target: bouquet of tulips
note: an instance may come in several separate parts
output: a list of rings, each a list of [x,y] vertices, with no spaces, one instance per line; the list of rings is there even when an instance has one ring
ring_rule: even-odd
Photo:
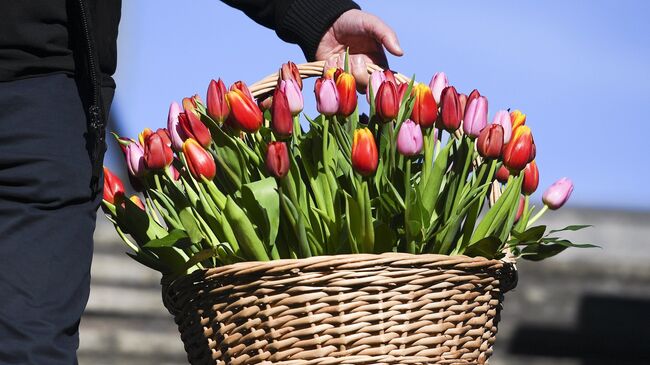
[[[167,275],[178,276],[200,269],[245,261],[259,261],[350,253],[404,252],[414,254],[432,253],[500,258],[507,254],[537,261],[576,245],[555,235],[560,231],[532,225],[548,209],[559,209],[569,197],[574,186],[567,178],[557,182],[544,193],[544,207],[536,212],[528,198],[538,187],[538,168],[535,162],[536,147],[524,113],[498,111],[488,125],[488,100],[475,89],[468,96],[457,92],[443,73],[436,74],[428,86],[384,70],[372,72],[366,95],[369,106],[368,114],[359,114],[355,79],[346,67],[326,67],[314,87],[318,114],[312,117],[303,112],[305,129],[301,124],[303,105],[302,80],[297,66],[289,61],[279,70],[276,88],[257,100],[241,80],[227,89],[221,80],[210,82],[205,103],[196,95],[170,107],[167,127],[153,131],[145,128],[137,140],[115,136],[125,155],[132,188],[143,195],[127,197],[122,181],[105,168],[103,209],[137,261]],[[569,226],[563,230],[577,230],[585,226]]]

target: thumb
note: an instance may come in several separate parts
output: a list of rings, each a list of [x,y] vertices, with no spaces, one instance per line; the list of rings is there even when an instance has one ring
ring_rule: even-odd
[[[381,44],[392,54],[396,56],[402,56],[404,53],[399,43],[396,33],[386,24],[382,20],[375,16],[370,14],[366,14],[365,25],[366,23],[366,30]]]

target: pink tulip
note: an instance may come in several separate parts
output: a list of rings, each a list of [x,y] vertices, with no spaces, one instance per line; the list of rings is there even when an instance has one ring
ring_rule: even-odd
[[[464,118],[463,127],[465,134],[471,137],[477,137],[482,129],[487,126],[487,119],[488,105],[487,98],[481,96],[471,101],[467,108]]]
[[[444,72],[441,72],[434,74],[431,80],[429,86],[432,90],[434,98],[439,105],[440,103],[441,95],[444,88],[449,86],[448,80]]]
[[[571,180],[565,177],[560,179],[551,185],[544,193],[542,199],[544,203],[549,209],[554,210],[561,208],[566,202],[569,198],[574,188],[574,186]]]
[[[131,175],[135,177],[142,177],[146,170],[144,158],[144,151],[140,144],[136,142],[131,142],[126,148],[126,158],[128,170]]]
[[[180,125],[179,120],[179,114],[181,113],[181,109],[178,103],[172,102],[169,109],[167,128],[172,143],[172,147],[174,151],[178,152],[182,150],[182,145],[186,137]]]
[[[303,96],[299,84],[294,80],[291,79],[287,80],[282,80],[280,83],[280,89],[286,96],[291,114],[295,116],[303,110],[304,104]]]
[[[320,78],[316,80],[315,91],[317,102],[317,110],[322,114],[328,116],[334,115],[338,112],[339,104],[339,96],[335,82],[331,79]]]
[[[419,125],[408,119],[403,122],[397,136],[397,149],[399,153],[405,156],[413,156],[418,154],[421,152],[423,144],[423,138],[422,131]]]
[[[507,144],[510,140],[512,132],[512,125],[509,113],[505,110],[501,110],[496,113],[494,117],[493,124],[501,125],[503,127],[504,137],[504,144]]]
[[[386,77],[383,71],[379,70],[374,70],[370,76],[368,86],[367,84],[366,98],[368,103],[370,103],[370,89],[372,85],[372,94],[376,97],[379,88],[382,83],[386,81]]]

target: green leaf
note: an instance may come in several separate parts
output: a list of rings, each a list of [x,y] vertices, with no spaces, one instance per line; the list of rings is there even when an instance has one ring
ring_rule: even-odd
[[[270,261],[263,243],[258,236],[251,222],[244,211],[237,205],[230,195],[227,199],[226,205],[224,211],[225,216],[238,240],[239,245],[247,259],[259,261]]]
[[[591,225],[570,225],[561,229],[553,230],[549,231],[549,234],[566,231],[576,231],[591,227],[593,226]]]
[[[242,204],[248,213],[251,219],[258,228],[265,243],[270,247],[275,244],[279,226],[280,218],[280,205],[279,196],[277,190],[277,184],[275,178],[269,177],[261,180],[242,185]]]
[[[440,152],[434,161],[434,165],[432,173],[428,175],[428,179],[424,183],[424,187],[422,191],[422,205],[429,215],[432,215],[435,209],[444,175],[447,169],[449,154],[453,143],[448,143]]]
[[[152,252],[155,253],[158,258],[168,269],[171,274],[181,275],[187,273],[182,270],[187,262],[189,261],[189,256],[182,250],[176,247],[166,247],[152,247],[148,249]]]
[[[161,238],[167,235],[167,230],[161,226],[147,213],[129,199],[124,199],[125,209],[117,208],[116,214],[117,212],[116,220],[120,227],[124,228],[124,232],[131,234],[136,241],[140,245],[144,244],[152,239]]]
[[[379,254],[386,252],[393,252],[397,241],[396,233],[395,229],[391,228],[390,225],[384,222],[376,222],[374,229],[375,233],[374,253]]]
[[[360,253],[360,251],[357,242],[357,238],[362,238],[362,230],[361,209],[359,205],[356,200],[346,193],[345,197],[346,205],[346,221],[347,225],[348,239],[350,243],[351,253]]]
[[[488,236],[476,242],[471,244],[464,252],[465,255],[474,257],[477,256],[485,257],[490,259],[498,257],[502,255],[501,251],[502,247],[502,241],[498,237],[492,236]]]
[[[148,248],[165,247],[170,247],[174,246],[179,247],[178,242],[188,242],[189,237],[188,237],[187,233],[183,231],[178,229],[174,229],[166,236],[162,238],[151,240],[142,247]]]
[[[544,224],[539,226],[532,227],[523,232],[518,232],[513,230],[511,233],[513,237],[517,239],[520,242],[529,242],[533,241],[534,242],[539,241],[543,237],[547,227]]]
[[[192,208],[189,206],[184,206],[179,212],[179,216],[180,220],[192,243],[200,243],[203,239],[203,235],[195,218],[192,212]]]

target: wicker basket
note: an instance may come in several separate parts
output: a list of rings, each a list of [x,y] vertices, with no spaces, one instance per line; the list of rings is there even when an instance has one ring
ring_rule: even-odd
[[[191,364],[264,364],[287,365],[392,364],[486,364],[494,345],[503,294],[515,286],[517,277],[514,265],[507,261],[457,256],[387,253],[379,255],[365,254],[315,257],[306,259],[240,263],[196,272],[171,283],[163,283],[163,298],[165,305],[174,316]],[[254,95],[258,96],[273,90],[278,74],[270,76],[250,87]],[[306,77],[321,75],[323,62],[300,65],[301,76]],[[408,78],[398,74],[397,79],[405,83]],[[369,71],[378,68],[371,64]]]

